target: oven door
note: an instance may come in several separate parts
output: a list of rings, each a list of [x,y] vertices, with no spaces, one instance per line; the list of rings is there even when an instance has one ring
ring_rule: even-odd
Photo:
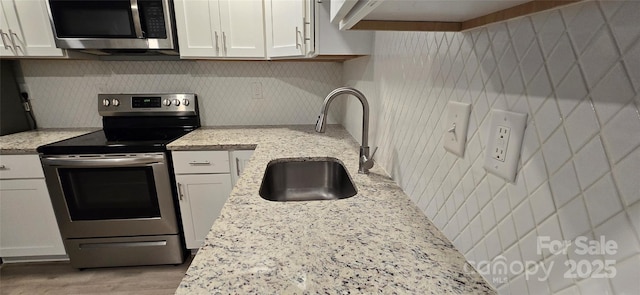
[[[43,156],[41,160],[43,165],[47,184],[58,223],[64,238],[87,238],[141,235],[162,235],[178,233],[172,187],[164,153],[153,153],[151,154]]]

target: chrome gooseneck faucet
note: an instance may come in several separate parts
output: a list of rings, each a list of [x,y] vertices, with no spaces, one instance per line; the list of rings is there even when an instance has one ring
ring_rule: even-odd
[[[362,92],[350,87],[341,87],[334,90],[328,94],[323,103],[322,109],[317,121],[315,129],[316,131],[321,133],[325,132],[326,122],[329,106],[336,97],[343,94],[349,94],[355,96],[361,103],[363,107],[363,118],[362,137],[359,160],[359,168],[358,173],[367,174],[374,164],[373,159],[373,155],[370,158],[370,149],[368,145],[369,110],[368,101]],[[375,154],[375,149],[373,154]]]

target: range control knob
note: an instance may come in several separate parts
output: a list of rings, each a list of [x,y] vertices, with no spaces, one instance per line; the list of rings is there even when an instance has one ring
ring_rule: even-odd
[[[163,102],[165,106],[169,106],[171,105],[171,101],[169,99],[165,99]]]
[[[104,106],[106,107],[110,105],[110,100],[108,99],[104,99],[102,102],[103,106]]]
[[[183,102],[184,106],[188,106],[190,103],[191,102],[187,99],[183,99],[182,104]]]
[[[180,105],[180,101],[181,100],[175,99],[172,101],[175,106],[179,106]]]
[[[118,106],[120,105],[120,101],[117,99],[112,99],[112,105],[117,107]]]

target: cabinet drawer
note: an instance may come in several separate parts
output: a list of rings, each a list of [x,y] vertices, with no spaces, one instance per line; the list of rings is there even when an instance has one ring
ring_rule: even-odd
[[[178,151],[176,152],[172,152],[173,158],[174,170],[176,174],[187,174],[210,173],[229,173],[230,169],[228,152],[224,151]]]
[[[44,178],[43,172],[39,157],[38,155],[0,155],[0,179],[36,178]]]

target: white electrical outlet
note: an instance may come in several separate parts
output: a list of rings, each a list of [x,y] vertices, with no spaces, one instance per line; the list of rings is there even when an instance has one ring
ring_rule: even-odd
[[[497,160],[504,162],[510,134],[510,128],[503,126],[498,126],[497,134],[497,138],[495,144],[495,149],[492,149],[493,156],[492,157]]]
[[[255,99],[262,99],[263,97],[262,86],[260,82],[252,82],[251,86],[252,88],[252,98]]]
[[[489,172],[499,176],[510,182],[515,182],[516,175],[527,117],[527,114],[518,113],[494,109],[491,113],[492,117],[491,119],[489,139],[487,141],[487,146],[485,158],[484,168]]]
[[[466,140],[468,128],[469,118],[471,110],[471,105],[467,103],[456,102],[454,101],[449,101],[447,106],[448,114],[446,125],[445,124],[446,130],[443,141],[444,148],[448,151],[460,157],[463,157],[465,149]]]

